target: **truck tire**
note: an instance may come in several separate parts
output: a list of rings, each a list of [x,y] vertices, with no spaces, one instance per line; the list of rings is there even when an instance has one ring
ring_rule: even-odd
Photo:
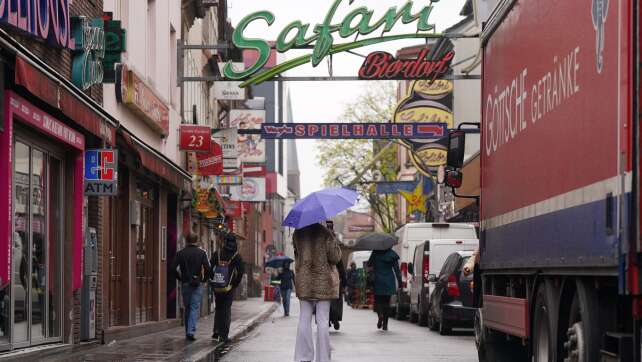
[[[550,283],[546,281],[538,286],[535,297],[533,313],[532,348],[533,362],[542,362],[555,361],[557,357],[556,347],[557,343],[556,335],[558,310],[553,294]]]
[[[579,279],[576,282],[576,292],[570,308],[568,329],[564,337],[564,360],[570,362],[596,362],[600,361],[600,356],[602,329],[599,320],[599,304],[597,295],[594,289],[587,280]]]
[[[496,332],[492,332],[484,326],[482,309],[477,309],[474,321],[475,342],[477,349],[479,362],[510,362],[531,361],[526,350],[519,341],[513,340],[508,340],[505,335]]]
[[[418,319],[419,318],[417,313],[413,312],[412,307],[411,305],[409,315],[409,321],[412,323],[417,323]]]

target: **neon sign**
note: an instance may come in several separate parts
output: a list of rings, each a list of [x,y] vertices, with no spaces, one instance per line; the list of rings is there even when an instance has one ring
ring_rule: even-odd
[[[314,26],[310,32],[311,24],[305,24],[298,20],[292,22],[284,27],[277,38],[275,47],[277,51],[283,53],[295,48],[313,45],[313,53],[284,62],[271,69],[257,74],[266,64],[270,56],[271,47],[268,40],[248,38],[244,35],[246,28],[255,21],[265,21],[269,27],[275,20],[275,15],[268,11],[261,11],[250,14],[240,21],[233,34],[233,44],[240,49],[255,49],[259,54],[255,62],[247,69],[240,71],[234,69],[231,61],[224,66],[224,77],[235,80],[245,80],[240,87],[261,83],[290,69],[309,63],[316,67],[324,59],[329,55],[347,51],[375,44],[409,38],[437,38],[441,35],[426,32],[434,30],[434,25],[428,23],[433,7],[432,5],[426,5],[413,14],[413,1],[408,1],[401,7],[390,7],[378,20],[373,21],[374,11],[364,6],[353,9],[338,23],[332,23],[342,0],[335,0],[325,17],[323,22]],[[416,23],[417,33],[393,35],[387,35],[400,21],[404,24]],[[378,36],[349,43],[335,44],[333,34],[343,39],[357,35],[364,36],[377,32]],[[355,0],[348,0],[348,4],[352,5]]]
[[[367,56],[359,72],[359,78],[366,80],[428,79],[433,81],[445,74],[449,71],[451,63],[455,55],[454,51],[450,51],[443,55],[440,59],[434,60],[426,60],[429,50],[424,48],[416,59],[397,59],[392,55],[386,52],[374,52]]]
[[[72,47],[71,40],[69,0],[0,0],[0,24],[5,24],[46,40],[50,43],[62,48],[67,48]]]
[[[87,90],[93,85],[102,83],[104,74],[103,65],[103,60],[105,53],[105,44],[104,21],[101,19],[90,19],[82,16],[72,18],[72,27],[75,44],[75,54],[72,64],[72,82],[83,90]]]

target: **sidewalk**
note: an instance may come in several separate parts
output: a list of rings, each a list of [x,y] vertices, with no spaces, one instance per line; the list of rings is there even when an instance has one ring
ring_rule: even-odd
[[[13,361],[27,360],[52,361],[126,361],[156,360],[171,361],[198,361],[206,359],[219,346],[211,338],[214,318],[213,314],[199,319],[196,340],[192,342],[185,340],[184,326],[157,333],[126,340],[108,342],[104,345],[75,346],[58,349],[53,349],[49,352],[44,352],[36,356],[24,354],[8,360]],[[252,298],[244,301],[234,301],[232,308],[232,323],[229,337],[233,340],[239,338],[263,319],[268,317],[277,308],[275,303],[266,302],[258,298]]]

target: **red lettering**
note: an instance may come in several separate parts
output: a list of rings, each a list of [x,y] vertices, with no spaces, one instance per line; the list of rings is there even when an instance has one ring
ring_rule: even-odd
[[[454,51],[450,51],[439,59],[433,60],[427,60],[426,57],[429,51],[428,49],[423,49],[416,59],[397,59],[393,56],[384,52],[374,52],[367,56],[359,72],[359,77],[363,79],[380,79],[384,80],[391,79],[436,79],[447,72],[454,57]]]
[[[392,124],[391,127],[391,135],[394,136],[399,136],[400,134],[399,130],[398,129],[398,125],[396,124]]]
[[[330,137],[335,137],[339,136],[339,126],[337,125],[330,125]]]
[[[341,134],[343,137],[347,137],[351,136],[350,129],[349,131],[348,125],[342,125],[341,128]]]
[[[356,136],[363,136],[364,132],[364,126],[362,125],[354,125],[353,128],[353,134]]]
[[[389,136],[389,134],[387,128],[387,124],[383,124],[381,125],[380,126],[380,136]]]
[[[367,128],[367,135],[372,137],[377,136],[377,129],[376,125],[369,125]]]
[[[327,136],[327,127],[326,125],[322,125],[321,128],[321,134],[323,137]]]
[[[102,161],[101,159],[102,177],[100,177],[104,180],[114,180],[114,171],[113,167],[107,167],[109,163],[113,166],[114,158],[114,154],[111,152],[103,152],[101,155]]]
[[[7,1],[7,22],[13,26],[17,26],[18,24],[18,9],[21,5],[19,3],[15,3],[15,4],[17,8],[13,8],[14,2],[11,0]]]
[[[299,137],[301,137],[305,135],[305,126],[303,125],[297,125],[295,128],[295,135]]]
[[[308,125],[308,137],[312,137],[316,136],[319,130],[319,126],[315,125],[311,124],[313,125]]]
[[[403,132],[404,136],[409,137],[413,136],[413,125],[403,125]]]

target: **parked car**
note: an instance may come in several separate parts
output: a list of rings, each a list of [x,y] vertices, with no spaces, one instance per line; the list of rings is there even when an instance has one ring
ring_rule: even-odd
[[[441,335],[446,335],[451,333],[452,328],[472,328],[476,309],[473,306],[473,275],[465,276],[463,272],[463,267],[466,262],[472,255],[473,251],[457,251],[449,255],[444,264],[439,274],[436,278],[430,278],[435,281],[435,287],[431,294],[429,303],[428,320],[428,325],[431,330],[438,330]]]
[[[431,292],[435,289],[436,280],[436,276],[440,271],[446,260],[451,253],[461,250],[466,251],[473,251],[477,249],[479,240],[475,239],[460,240],[454,239],[438,239],[423,242],[416,247],[414,251],[414,260],[409,267],[410,273],[412,276],[410,280],[410,321],[414,323],[417,322],[422,326],[428,325],[428,309]],[[429,282],[432,276],[433,282]]]
[[[400,266],[402,283],[397,294],[392,297],[391,302],[391,306],[395,311],[395,319],[404,319],[408,316],[410,309],[410,282],[408,266],[413,262],[414,254],[417,245],[422,244],[429,240],[447,239],[466,240],[477,239],[477,233],[474,225],[458,223],[410,223],[399,228],[396,232],[399,242],[395,245],[394,249],[400,257]]]

